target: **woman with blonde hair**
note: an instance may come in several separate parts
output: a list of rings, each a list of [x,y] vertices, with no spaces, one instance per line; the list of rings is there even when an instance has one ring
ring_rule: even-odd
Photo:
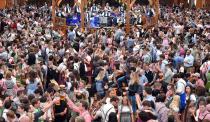
[[[137,72],[132,72],[130,75],[130,79],[131,79],[129,83],[129,84],[133,84],[137,83],[137,85],[139,81],[139,77]]]
[[[126,97],[128,96],[124,96],[122,100],[122,102],[118,109],[118,118],[119,116],[118,122],[134,122],[133,114],[132,107],[128,98]]]
[[[130,80],[128,88],[128,95],[131,102],[133,113],[135,114],[137,109],[136,104],[136,99],[135,95],[138,93],[140,88],[139,83],[139,77],[137,72],[132,72],[130,75]]]
[[[104,87],[103,87],[105,83],[104,84],[103,78],[104,80],[105,73],[104,69],[100,69],[98,74],[96,78],[95,77],[96,86],[96,90],[98,95],[102,97],[106,96],[105,95]]]
[[[169,107],[171,109],[175,112],[179,112],[180,111],[179,108],[180,100],[180,96],[178,95],[174,95],[173,98],[173,100]]]

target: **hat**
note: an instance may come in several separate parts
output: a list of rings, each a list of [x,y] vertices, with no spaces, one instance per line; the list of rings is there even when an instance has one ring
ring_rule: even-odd
[[[191,76],[200,77],[200,74],[199,73],[195,73]]]
[[[56,82],[53,78],[53,80],[50,80],[52,84],[54,84],[53,88],[55,91],[59,91],[60,89],[59,84],[58,86],[57,80]]]
[[[65,90],[66,89],[65,85],[60,85],[60,87],[59,85],[60,89]]]

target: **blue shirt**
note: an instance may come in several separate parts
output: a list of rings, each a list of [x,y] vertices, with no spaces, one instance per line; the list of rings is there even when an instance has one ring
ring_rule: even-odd
[[[127,44],[127,48],[130,48],[134,46],[135,44],[134,45],[134,40],[132,39],[128,39]]]
[[[71,41],[73,41],[76,35],[73,31],[71,32],[69,32],[68,35],[68,39]]]
[[[146,76],[144,75],[142,75],[139,80],[139,84],[142,86],[144,86],[145,83],[148,83],[148,80]]]
[[[150,101],[151,101],[155,102],[155,98],[151,95],[149,95],[145,97],[145,100]]]
[[[174,56],[173,62],[174,60],[173,64],[174,68],[178,68],[178,65],[182,64],[184,62],[184,58],[180,56],[176,56],[175,58]]]

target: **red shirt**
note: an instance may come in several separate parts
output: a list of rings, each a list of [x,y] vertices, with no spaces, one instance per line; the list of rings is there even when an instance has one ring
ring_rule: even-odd
[[[16,23],[12,23],[11,26],[12,29],[17,29],[17,24]]]

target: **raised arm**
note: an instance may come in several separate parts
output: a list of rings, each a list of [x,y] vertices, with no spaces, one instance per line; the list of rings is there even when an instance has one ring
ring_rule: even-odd
[[[71,101],[67,95],[66,97],[67,103],[70,108],[74,111],[80,113],[79,107],[76,106],[72,101],[72,99]]]
[[[52,107],[54,103],[57,103],[55,102],[59,100],[58,99],[54,99],[54,100],[49,102],[42,110],[44,112],[45,112],[50,108]]]

